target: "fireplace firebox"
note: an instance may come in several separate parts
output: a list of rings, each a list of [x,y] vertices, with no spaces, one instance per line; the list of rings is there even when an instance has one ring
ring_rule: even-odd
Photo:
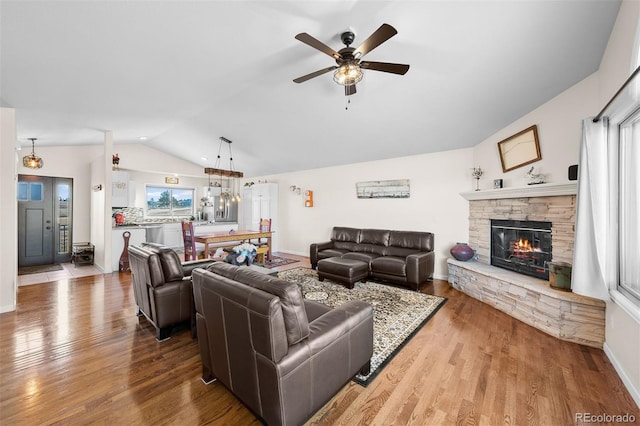
[[[501,220],[491,219],[491,265],[506,269],[545,280],[549,279],[548,265],[552,259],[551,222],[535,221]]]

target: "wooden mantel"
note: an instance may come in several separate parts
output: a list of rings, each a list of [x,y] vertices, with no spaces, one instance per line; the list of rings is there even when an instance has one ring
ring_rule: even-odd
[[[563,183],[549,183],[516,187],[492,189],[459,193],[462,197],[469,201],[476,200],[501,199],[535,197],[545,197],[554,196],[573,195],[577,194],[577,181]]]

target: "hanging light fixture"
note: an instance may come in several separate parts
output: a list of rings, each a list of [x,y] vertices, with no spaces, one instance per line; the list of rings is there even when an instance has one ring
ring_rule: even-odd
[[[363,77],[363,74],[360,67],[357,63],[353,62],[346,62],[339,67],[334,73],[333,79],[337,83],[344,86],[350,86],[355,84],[361,81]]]
[[[235,188],[240,186],[236,179],[243,177],[243,173],[234,170],[233,158],[232,154],[231,145],[232,141],[224,137],[220,137],[219,151],[214,168],[205,168],[205,174],[209,175],[209,179],[212,175],[220,177],[221,192],[222,190],[223,178],[227,177],[227,184],[228,188],[220,194],[221,201],[220,208],[222,209],[224,204],[229,205],[230,202],[239,202],[241,199],[239,193]],[[221,169],[221,154],[223,143],[227,143],[229,150],[229,169]]]
[[[202,200],[204,201],[211,204],[213,203],[213,199],[211,193],[211,185],[212,187],[211,179],[211,175],[208,175],[208,184],[207,191],[206,200]]]
[[[229,176],[230,182],[229,189],[231,192],[231,202],[240,202],[241,198],[240,199],[239,190],[235,189],[239,187],[239,179],[234,177]],[[231,141],[225,138],[221,137],[221,141],[222,140],[228,143],[229,151],[229,155],[230,171],[233,172],[234,166],[233,162],[233,158],[231,148]]]
[[[29,138],[32,143],[32,150],[31,155],[25,156],[23,158],[23,166],[33,169],[39,169],[43,167],[43,160],[39,157],[35,155],[35,151],[34,146],[36,138]]]

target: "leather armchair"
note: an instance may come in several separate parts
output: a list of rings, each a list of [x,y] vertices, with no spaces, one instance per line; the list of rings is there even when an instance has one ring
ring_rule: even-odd
[[[193,274],[193,283],[199,344],[205,383],[217,379],[236,395],[245,405],[267,424],[282,425],[301,425],[328,401],[358,372],[368,373],[373,349],[373,310],[370,304],[359,301],[350,302],[333,309],[315,302],[304,300],[298,285],[243,268],[219,262],[206,269],[196,269]]]
[[[172,326],[185,321],[192,321],[192,331],[195,332],[195,314],[191,281],[190,277],[193,270],[198,267],[205,267],[213,263],[211,260],[182,262],[176,252],[172,249],[159,244],[144,243],[142,247],[132,246],[128,248],[130,267],[138,316],[144,315],[155,327],[157,332],[156,340],[163,341],[170,337]]]

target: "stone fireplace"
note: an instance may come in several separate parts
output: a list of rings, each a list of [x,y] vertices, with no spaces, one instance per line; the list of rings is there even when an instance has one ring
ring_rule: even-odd
[[[514,198],[494,199],[469,199],[469,245],[477,250],[479,261],[490,264],[491,235],[490,228],[492,219],[505,220],[533,221],[550,222],[552,227],[551,238],[553,246],[553,261],[573,262],[575,226],[576,194],[542,196],[538,191],[539,196],[527,197],[523,190],[519,195],[513,194]]]
[[[548,280],[548,261],[573,263],[577,184],[564,184],[544,184],[521,188],[510,188],[471,192],[460,194],[469,201],[469,245],[477,251],[477,261],[460,262],[454,259],[448,260],[450,282],[455,288],[555,337],[594,347],[602,347],[604,340],[605,303],[599,300],[550,288]],[[531,272],[525,275],[514,270],[524,266]],[[495,266],[496,254],[502,255],[503,264]],[[492,236],[492,226],[498,226],[497,236]],[[495,247],[497,241],[500,248],[492,247],[492,239]],[[523,245],[514,248],[513,243]]]

